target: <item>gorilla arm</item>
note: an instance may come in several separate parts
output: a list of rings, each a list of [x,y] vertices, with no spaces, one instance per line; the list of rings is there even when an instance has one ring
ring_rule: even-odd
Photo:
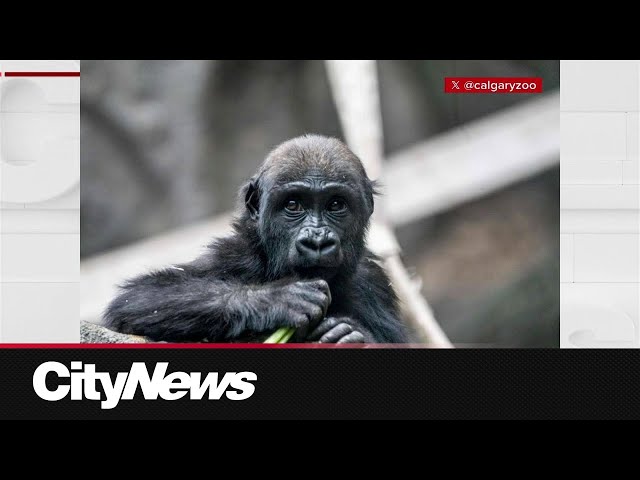
[[[251,285],[217,278],[210,273],[204,273],[191,263],[140,276],[125,283],[120,293],[109,305],[104,316],[106,326],[121,332],[145,336],[157,341],[199,341],[206,338],[210,341],[228,341],[248,332],[260,332],[272,330],[285,326],[295,327],[303,332],[323,318],[331,299],[327,283],[322,280],[297,281],[285,280],[265,284]]]

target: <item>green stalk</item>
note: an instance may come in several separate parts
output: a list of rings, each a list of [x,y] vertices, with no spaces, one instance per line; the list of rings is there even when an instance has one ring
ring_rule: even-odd
[[[262,343],[287,343],[295,331],[295,328],[291,327],[282,327],[277,330]]]
[[[295,332],[296,329],[292,327],[289,327],[287,331],[282,337],[279,343],[287,343],[291,337],[292,337]]]
[[[279,342],[282,337],[286,332],[287,329],[288,328],[284,327],[277,330],[263,342],[268,344],[275,343],[279,343]]]

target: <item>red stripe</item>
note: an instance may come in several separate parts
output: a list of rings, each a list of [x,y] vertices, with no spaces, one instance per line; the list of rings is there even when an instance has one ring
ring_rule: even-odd
[[[126,343],[114,344],[94,343],[96,344],[74,343],[54,343],[50,344],[26,343],[0,343],[0,349],[283,349],[303,349],[346,348],[430,348],[425,344],[342,344],[290,343],[286,344],[236,343],[166,343],[130,344]]]
[[[80,77],[80,72],[69,72],[56,71],[52,72],[5,72],[5,77]]]

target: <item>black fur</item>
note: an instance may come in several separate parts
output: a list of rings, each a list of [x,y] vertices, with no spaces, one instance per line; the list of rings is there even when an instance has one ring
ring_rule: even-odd
[[[359,159],[340,140],[308,134],[283,143],[270,153],[256,175],[240,191],[241,211],[234,223],[234,234],[210,243],[206,253],[190,263],[153,272],[127,281],[104,313],[105,324],[115,330],[167,341],[232,341],[251,335],[269,333],[282,326],[293,326],[298,329],[293,341],[350,342],[406,342],[407,336],[398,314],[397,299],[388,278],[375,257],[365,246],[365,236],[374,206],[375,184],[369,180]],[[312,233],[327,242],[329,254],[320,254],[320,247],[305,256],[298,244]],[[305,209],[298,212],[285,209],[290,198],[304,198]],[[284,193],[293,183],[303,184],[301,194]],[[340,194],[335,196],[328,183],[332,183]],[[337,211],[330,211],[327,202],[331,203]]]

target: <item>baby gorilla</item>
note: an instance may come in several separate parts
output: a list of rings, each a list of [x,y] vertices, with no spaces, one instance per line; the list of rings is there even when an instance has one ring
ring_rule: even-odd
[[[203,255],[192,262],[143,275],[127,281],[105,312],[104,319],[107,326],[124,333],[146,336],[159,341],[233,341],[262,338],[280,327],[291,326],[297,329],[292,342],[314,341],[323,343],[406,342],[406,334],[398,314],[397,299],[388,278],[375,257],[365,246],[365,236],[374,206],[374,184],[368,178],[360,160],[340,140],[308,134],[283,143],[270,153],[257,173],[241,190],[242,210],[234,223],[234,232],[231,236],[214,241]]]

